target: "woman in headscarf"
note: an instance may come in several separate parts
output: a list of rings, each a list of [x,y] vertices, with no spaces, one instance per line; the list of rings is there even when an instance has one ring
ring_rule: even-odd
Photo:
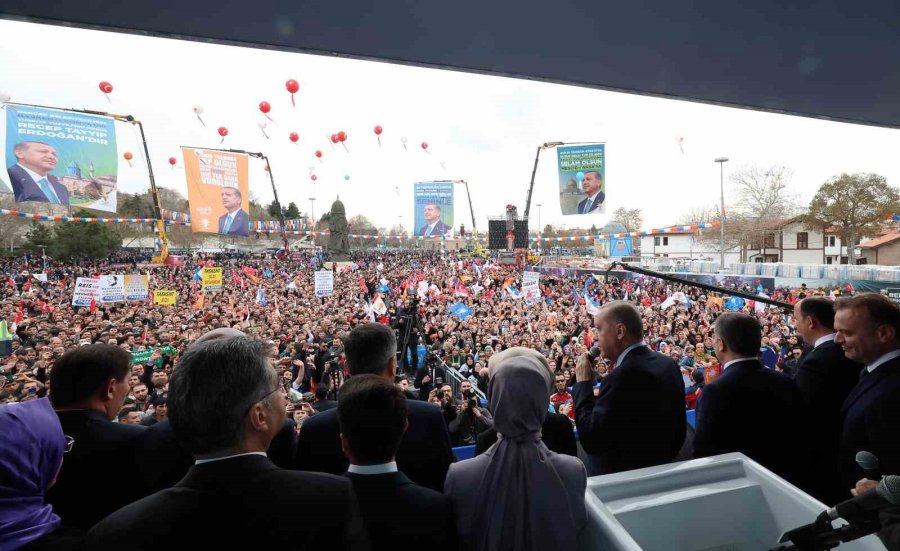
[[[44,500],[44,493],[53,484],[61,466],[67,442],[58,418],[47,398],[0,406],[0,550],[7,551],[22,549],[32,550],[47,549],[71,549],[78,541],[77,534],[59,531],[61,520]]]
[[[490,378],[487,394],[494,417],[494,426],[498,433],[498,441],[487,452],[474,458],[451,465],[445,484],[445,492],[453,503],[459,536],[464,548],[478,551],[576,549],[586,523],[585,505],[586,471],[579,458],[551,453],[541,440],[541,426],[547,413],[553,378],[546,359],[534,350],[516,347],[495,355],[489,363]]]

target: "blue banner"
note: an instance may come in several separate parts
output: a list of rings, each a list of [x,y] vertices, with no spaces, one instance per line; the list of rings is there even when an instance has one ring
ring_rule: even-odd
[[[560,205],[562,215],[599,214],[605,213],[606,188],[605,181],[605,144],[593,144],[591,145],[563,146],[557,147],[558,157],[559,189]]]
[[[5,158],[9,182],[17,202],[28,201],[68,205],[112,212],[117,210],[117,184],[118,158],[114,122],[111,118],[53,109],[7,104],[6,109]]]
[[[453,215],[453,182],[419,182],[414,184],[414,228],[415,236],[424,238],[448,236],[452,234],[454,216]]]
[[[609,257],[629,257],[633,256],[632,238],[613,238],[608,240],[607,239],[609,246]]]
[[[449,308],[450,313],[457,316],[462,320],[464,320],[470,316],[474,311],[474,309],[460,302],[453,305]]]

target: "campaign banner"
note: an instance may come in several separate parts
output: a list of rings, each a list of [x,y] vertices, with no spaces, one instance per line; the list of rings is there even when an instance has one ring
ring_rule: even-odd
[[[633,255],[633,247],[632,238],[628,237],[624,238],[612,238],[607,240],[609,247],[609,257],[629,257]]]
[[[204,267],[201,271],[201,280],[202,290],[207,291],[217,291],[223,289],[223,268],[219,267]]]
[[[540,272],[530,271],[524,271],[522,281],[521,297],[526,300],[540,298],[541,294],[539,284]]]
[[[100,275],[100,289],[99,293],[100,297],[99,303],[108,303],[121,302],[125,300],[125,287],[124,276],[120,274]]]
[[[192,233],[216,233],[232,236],[249,236],[249,179],[248,158],[246,154],[183,147],[184,163],[188,194]]]
[[[136,274],[126,274],[124,283],[125,287],[125,299],[129,301],[134,301],[149,300],[149,289],[148,276]]]
[[[159,351],[161,355],[170,354],[174,354],[177,352],[175,348],[169,345],[167,345],[160,348],[148,348],[144,350],[132,353],[131,361],[131,365],[146,364],[150,359],[155,351]]]
[[[153,297],[153,303],[163,306],[175,306],[177,303],[177,290],[155,290]]]
[[[46,273],[35,273],[31,275],[37,280],[45,284],[48,280],[47,275]]]
[[[333,295],[334,285],[333,272],[329,270],[315,271],[315,293],[317,297],[323,297]]]
[[[100,280],[91,278],[78,277],[74,288],[72,306],[81,306],[85,307],[90,306],[92,300],[98,299],[100,288]]]
[[[557,147],[558,161],[560,209],[563,215],[600,214],[605,213],[606,188],[605,183],[605,144],[592,144],[590,145],[562,146]]]
[[[442,182],[418,182],[414,184],[414,229],[416,237],[438,237],[452,235],[453,223],[453,182],[444,181]]]
[[[6,114],[5,152],[6,174],[16,202],[39,202],[66,205],[115,212],[117,207],[118,158],[114,118],[46,108],[7,104],[5,108]]]

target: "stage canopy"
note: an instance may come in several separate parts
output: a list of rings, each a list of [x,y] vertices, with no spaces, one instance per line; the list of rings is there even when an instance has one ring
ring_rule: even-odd
[[[603,0],[456,0],[452,2],[381,0],[373,2],[258,0],[251,2],[157,0],[153,2],[4,0],[0,12],[7,18],[314,53],[330,54],[520,77],[879,125],[900,128],[900,1],[879,0],[857,3],[840,0],[697,0],[682,2],[667,0],[613,1]],[[334,86],[353,86],[353,75],[348,75]]]

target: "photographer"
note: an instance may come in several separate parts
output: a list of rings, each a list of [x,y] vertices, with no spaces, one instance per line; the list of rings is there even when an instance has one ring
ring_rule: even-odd
[[[446,379],[446,371],[440,364],[440,359],[433,354],[429,354],[424,366],[416,372],[415,381],[415,385],[419,390],[419,396],[420,400],[428,400],[433,389],[440,388],[443,383]]]
[[[456,416],[449,424],[451,439],[455,445],[474,445],[478,434],[493,427],[493,418],[488,410],[479,406],[478,398],[469,381],[461,381],[460,386],[460,401],[454,405]]]

